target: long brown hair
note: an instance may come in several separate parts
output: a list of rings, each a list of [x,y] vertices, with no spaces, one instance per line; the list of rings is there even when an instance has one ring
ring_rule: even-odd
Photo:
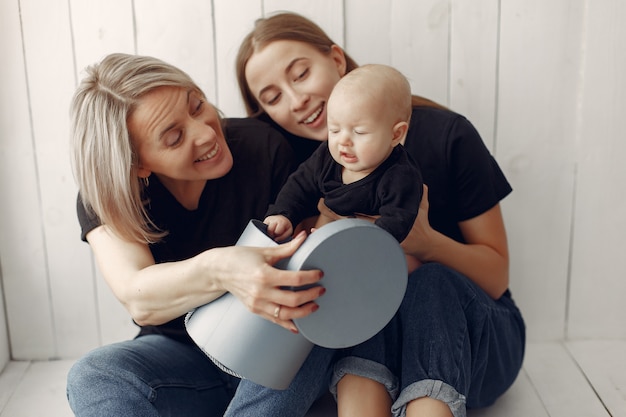
[[[262,108],[252,93],[245,76],[245,69],[249,60],[256,50],[261,49],[274,41],[287,40],[302,42],[311,45],[324,54],[330,54],[332,46],[336,44],[319,26],[310,20],[298,14],[291,12],[283,12],[264,18],[257,19],[253,30],[245,37],[240,46],[236,59],[236,74],[240,91],[248,116],[256,117],[264,112]],[[421,106],[441,108],[445,107],[428,99],[414,95],[412,99],[413,106]],[[346,74],[359,66],[357,63],[344,51],[346,62]]]

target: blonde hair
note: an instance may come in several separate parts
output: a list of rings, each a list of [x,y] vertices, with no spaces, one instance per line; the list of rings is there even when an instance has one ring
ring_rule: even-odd
[[[249,60],[256,51],[275,41],[286,40],[302,42],[314,47],[324,54],[330,54],[332,46],[336,44],[320,27],[310,20],[300,15],[290,12],[282,12],[265,18],[257,19],[253,29],[244,39],[241,44],[236,59],[236,74],[240,91],[248,116],[255,117],[261,115],[264,111],[252,93],[245,76],[245,69]],[[442,105],[428,99],[413,95],[412,100],[412,106],[424,106],[445,109]],[[344,50],[346,62],[346,74],[359,66]]]
[[[152,57],[122,54],[110,54],[98,63],[87,68],[86,73],[72,99],[70,112],[71,120],[71,154],[72,168],[82,201],[87,211],[93,213],[116,234],[126,240],[143,243],[155,243],[166,234],[154,225],[145,209],[143,195],[144,188],[143,181],[138,176],[138,158],[129,133],[127,122],[141,97],[154,89],[165,86],[175,87],[202,92],[186,73],[171,65]]]

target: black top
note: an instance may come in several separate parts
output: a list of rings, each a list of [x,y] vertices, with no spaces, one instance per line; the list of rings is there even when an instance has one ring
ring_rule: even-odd
[[[414,107],[407,136],[404,147],[420,168],[423,181],[429,187],[429,222],[434,229],[457,241],[465,243],[457,223],[470,219],[485,212],[497,204],[513,190],[497,163],[488,150],[477,131],[465,117],[448,110],[426,107]],[[310,155],[321,142],[294,136],[281,129],[300,158]]]
[[[306,218],[316,214],[319,197],[324,197],[326,206],[336,213],[343,216],[353,216],[357,214],[381,215],[374,223],[391,234],[400,242],[406,238],[416,218],[423,190],[420,173],[415,164],[401,145],[396,146],[388,158],[370,174],[356,182],[344,184],[342,180],[342,166],[333,159],[328,148],[328,142],[323,142],[308,160],[302,163],[289,179],[279,194],[275,204],[268,209],[267,215],[281,214],[288,218],[294,227]]]
[[[151,202],[146,206],[150,217],[160,229],[169,232],[161,242],[149,246],[156,263],[184,260],[194,256],[207,249],[234,245],[250,219],[262,219],[269,204],[273,202],[279,191],[294,167],[294,155],[282,136],[266,124],[253,119],[226,119],[224,126],[224,133],[234,160],[232,169],[224,177],[207,181],[196,210],[186,210],[162,184],[154,174],[150,178],[150,184],[145,193]],[[193,343],[184,329],[184,316],[162,325],[142,327],[140,334],[161,333],[188,343]],[[86,234],[100,224],[99,219],[86,211],[79,199],[77,206],[78,216],[82,231],[81,237],[84,241]]]

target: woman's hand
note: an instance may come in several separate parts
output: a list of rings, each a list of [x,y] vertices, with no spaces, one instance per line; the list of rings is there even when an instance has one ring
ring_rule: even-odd
[[[414,223],[408,235],[401,244],[401,246],[406,254],[413,257],[418,262],[417,266],[425,261],[429,258],[428,254],[432,250],[431,237],[434,231],[431,226],[428,219],[429,206],[428,197],[428,187],[424,184],[423,189],[423,193],[419,208],[418,214]],[[408,269],[411,271],[411,264]],[[415,269],[415,264],[412,269]]]
[[[473,218],[459,223],[459,227],[465,239],[465,243],[458,242],[434,230],[430,225],[428,219],[428,187],[424,184],[424,191],[417,218],[408,236],[401,245],[407,254],[413,256],[423,262],[437,262],[454,269],[472,280],[494,299],[498,299],[508,287],[508,249],[504,224],[499,204]]]
[[[264,248],[239,246],[217,249],[210,251],[222,261],[218,265],[218,285],[238,298],[250,311],[278,324],[297,334],[297,329],[292,319],[304,317],[316,311],[319,306],[313,301],[324,293],[325,289],[318,285],[305,290],[294,291],[283,288],[288,287],[298,287],[311,284],[317,284],[323,276],[323,272],[318,270],[300,271],[291,271],[281,270],[274,267],[277,262],[292,255],[306,238],[306,234],[303,230],[289,242],[277,246]]]

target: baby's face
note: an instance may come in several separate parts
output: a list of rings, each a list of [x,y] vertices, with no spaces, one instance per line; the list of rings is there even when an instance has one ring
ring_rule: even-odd
[[[393,135],[394,119],[389,115],[390,111],[380,102],[366,92],[357,92],[346,89],[334,90],[328,102],[328,144],[330,152],[333,158],[346,169],[366,175],[375,170],[390,154],[393,148]]]

